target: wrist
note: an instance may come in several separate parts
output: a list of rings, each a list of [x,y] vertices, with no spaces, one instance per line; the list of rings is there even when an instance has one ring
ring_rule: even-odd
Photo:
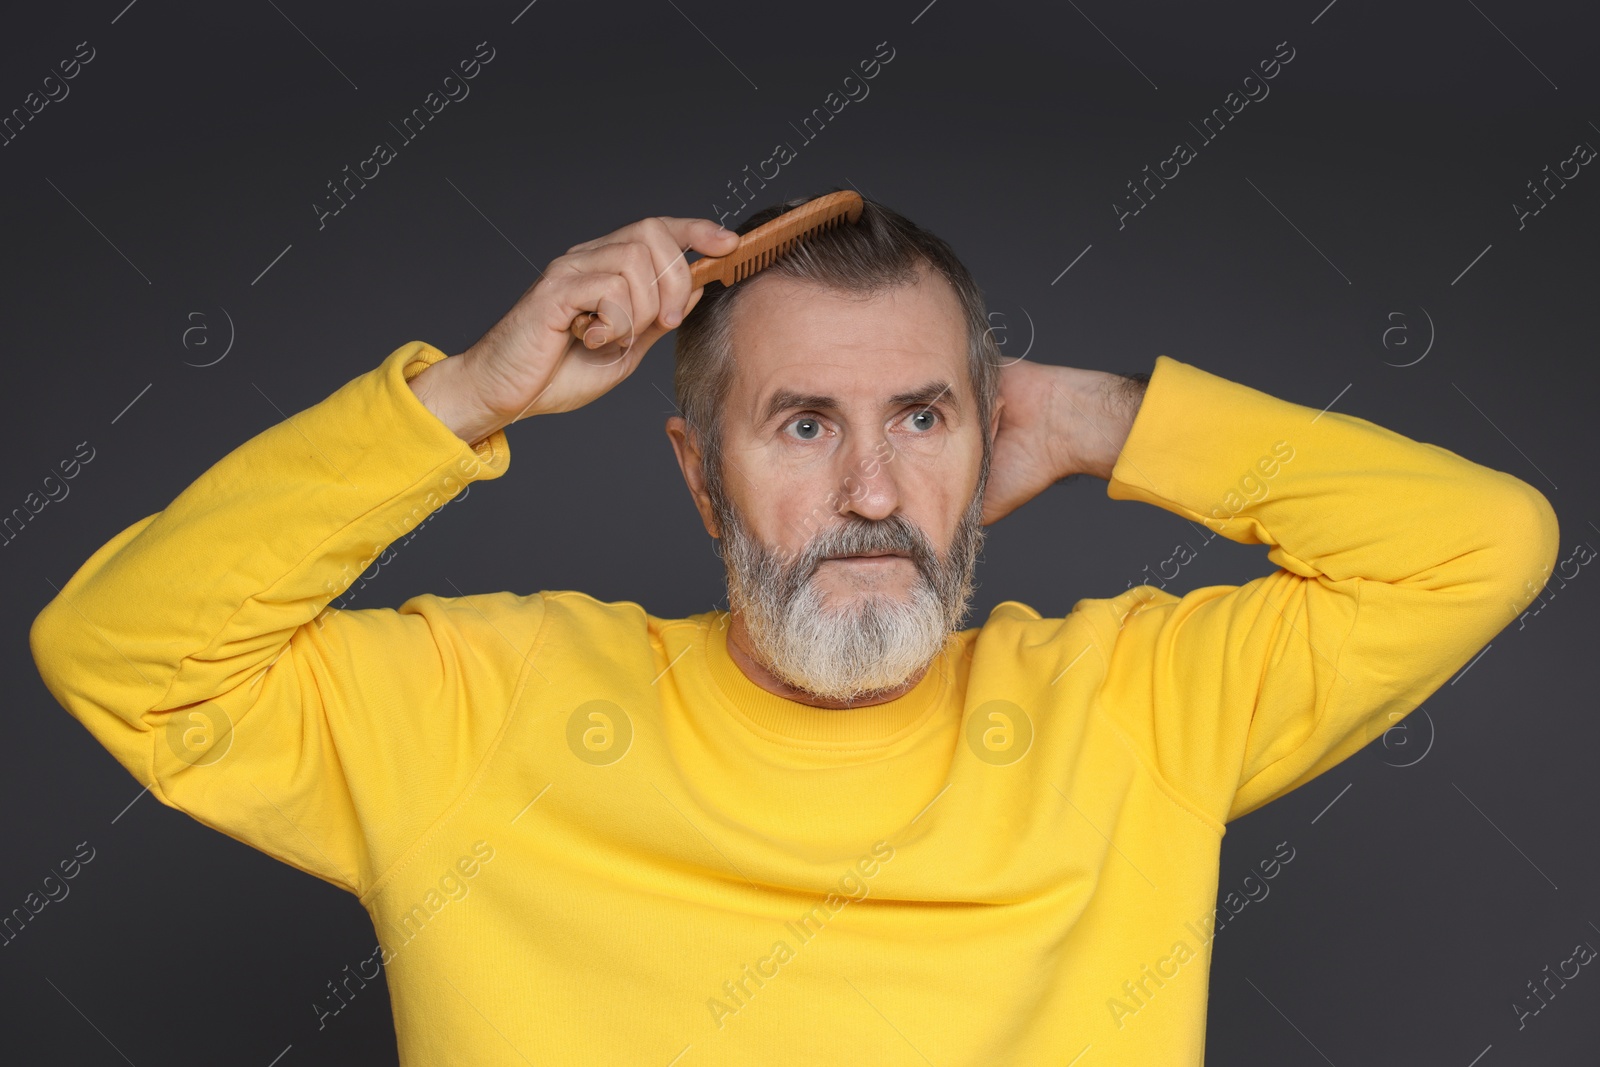
[[[1057,384],[1067,403],[1059,406],[1058,431],[1051,437],[1060,444],[1055,461],[1061,478],[1085,472],[1108,482],[1142,401],[1147,374],[1130,376],[1110,372],[1061,367],[1062,381]]]
[[[448,357],[433,364],[410,380],[409,384],[420,401],[443,423],[467,444],[473,447],[511,421],[496,414],[483,404],[472,378],[469,362],[464,354]]]

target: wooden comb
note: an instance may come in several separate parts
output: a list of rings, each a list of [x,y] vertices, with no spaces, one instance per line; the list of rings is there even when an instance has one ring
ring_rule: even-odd
[[[744,234],[733,251],[721,257],[702,256],[690,264],[691,290],[700,288],[714,280],[730,286],[762,270],[808,237],[848,222],[856,223],[863,209],[863,200],[854,190],[842,190],[816,197]],[[594,312],[582,312],[573,321],[569,330],[580,342],[584,341],[584,332],[596,319]]]

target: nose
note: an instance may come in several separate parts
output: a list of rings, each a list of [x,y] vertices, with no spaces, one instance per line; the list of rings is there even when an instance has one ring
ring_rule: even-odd
[[[901,502],[899,488],[892,461],[893,450],[886,437],[881,434],[854,439],[850,446],[839,451],[838,491],[841,498],[840,513],[874,521],[886,518],[897,511]]]

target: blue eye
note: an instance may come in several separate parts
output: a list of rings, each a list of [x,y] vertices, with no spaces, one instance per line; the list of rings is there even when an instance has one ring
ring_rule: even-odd
[[[821,423],[816,419],[811,417],[801,417],[788,425],[796,430],[795,436],[803,440],[815,440],[822,431]]]
[[[921,409],[908,416],[908,420],[914,427],[920,431],[930,430],[937,424],[938,414],[931,409]]]

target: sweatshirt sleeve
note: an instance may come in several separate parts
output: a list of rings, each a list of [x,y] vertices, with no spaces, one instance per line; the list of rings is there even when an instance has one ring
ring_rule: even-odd
[[[1522,480],[1353,416],[1287,402],[1162,355],[1106,487],[1109,498],[1153,503],[1238,543],[1265,544],[1276,571],[1238,586],[1208,585],[1179,597],[1147,584],[1094,604],[1107,662],[1104,704],[1175,790],[1225,824],[1291,791],[1353,754],[1417,707],[1518,614],[1549,574],[1558,549],[1558,519],[1544,495]]]
[[[162,510],[122,530],[83,564],[31,624],[29,645],[51,694],[159,801],[271,856],[363,897],[450,806],[491,751],[531,663],[528,655],[542,617],[542,599],[502,593],[452,598],[418,595],[396,609],[333,610],[327,607],[392,543],[473,482],[502,476],[510,460],[503,430],[470,448],[423,405],[406,382],[446,354],[422,342],[410,342],[322,401],[258,434],[215,463]]]

